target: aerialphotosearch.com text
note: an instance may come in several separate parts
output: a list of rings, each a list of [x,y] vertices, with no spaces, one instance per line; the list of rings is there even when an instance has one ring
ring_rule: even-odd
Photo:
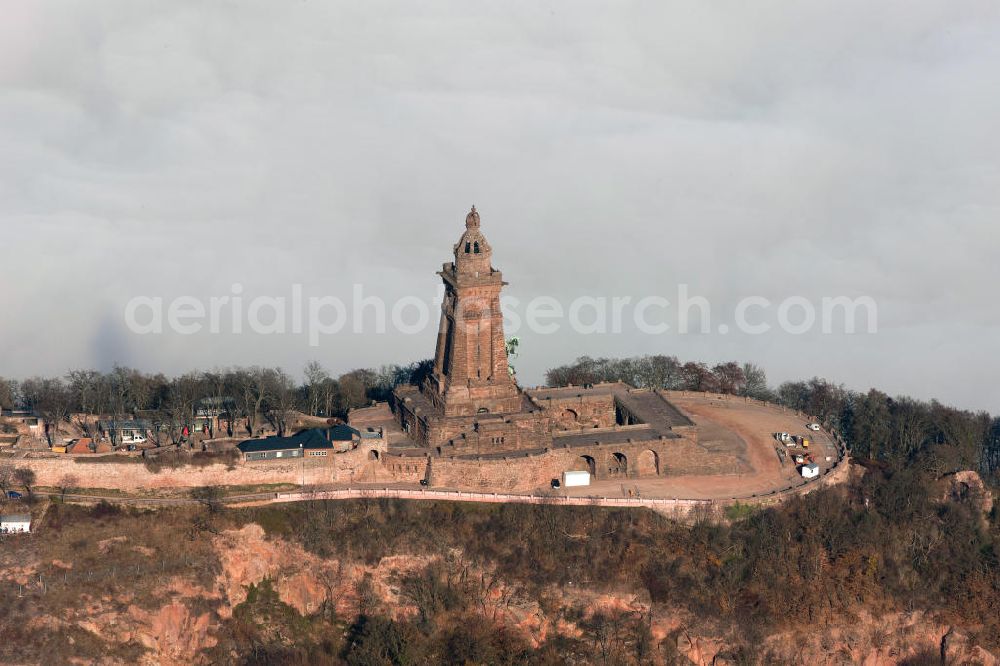
[[[647,335],[729,333],[760,335],[776,331],[799,335],[818,330],[823,333],[877,333],[877,303],[869,296],[825,296],[816,300],[794,295],[775,300],[759,296],[743,296],[719,319],[708,298],[692,294],[688,284],[679,284],[672,298],[661,295],[624,296],[588,295],[565,299],[541,295],[525,301],[508,295],[498,299],[507,333],[513,335],[527,331],[541,335],[555,334],[566,327],[577,335],[614,334],[630,329]],[[324,337],[347,332],[358,334],[384,334],[391,331],[413,336],[439,324],[443,291],[439,288],[436,300],[407,295],[390,301],[366,292],[362,284],[354,284],[349,299],[330,295],[306,295],[301,284],[292,285],[287,295],[246,295],[241,284],[233,284],[229,293],[204,298],[192,296],[135,296],[126,303],[123,314],[127,329],[138,335],[154,335],[169,332],[182,335],[208,334],[305,335],[310,346],[318,346]],[[467,306],[478,310],[495,306],[474,302]],[[450,315],[461,321],[461,312]]]

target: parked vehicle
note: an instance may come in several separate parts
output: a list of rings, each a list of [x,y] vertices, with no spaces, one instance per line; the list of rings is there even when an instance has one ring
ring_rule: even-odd
[[[24,496],[20,493],[15,491],[7,491],[7,495],[8,499],[20,499]]]
[[[807,428],[813,431],[819,431],[821,428],[820,424],[816,423],[808,423]]]

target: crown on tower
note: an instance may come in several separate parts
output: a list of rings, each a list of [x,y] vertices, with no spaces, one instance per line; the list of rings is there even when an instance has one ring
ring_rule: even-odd
[[[473,204],[470,211],[467,215],[466,220],[466,227],[470,229],[474,228],[478,228],[480,225],[480,219],[479,214]]]

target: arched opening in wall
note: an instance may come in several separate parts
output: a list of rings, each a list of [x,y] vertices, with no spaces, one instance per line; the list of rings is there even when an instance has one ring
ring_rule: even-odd
[[[557,422],[560,427],[566,429],[579,427],[579,417],[577,412],[572,409],[563,409],[557,417]]]
[[[639,456],[636,462],[636,471],[639,476],[652,476],[659,475],[660,471],[660,466],[658,454],[652,450],[644,450]]]
[[[371,450],[369,453],[369,457],[371,461],[372,460],[376,461],[380,459],[379,451],[375,450]]]
[[[474,244],[474,253],[479,255],[480,251],[480,247],[478,242],[477,240]]]
[[[485,414],[489,413],[489,409],[485,407],[480,407],[477,411],[477,413],[481,414]]]
[[[616,424],[622,426],[633,425],[643,423],[634,414],[617,400],[615,400],[615,416]]]
[[[588,455],[584,455],[579,457],[575,460],[571,470],[569,471],[587,471],[592,476],[596,476],[596,462],[594,458]]]
[[[615,452],[610,456],[608,463],[608,474],[612,477],[623,477],[627,475],[628,471],[628,466],[627,457],[622,452]]]

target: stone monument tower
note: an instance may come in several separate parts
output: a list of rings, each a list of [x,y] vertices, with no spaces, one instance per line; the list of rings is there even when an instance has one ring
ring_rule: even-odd
[[[454,261],[444,264],[440,272],[445,288],[433,370],[424,387],[424,394],[442,410],[445,416],[462,416],[489,413],[498,414],[518,412],[522,407],[522,396],[509,371],[500,303],[500,292],[505,283],[500,272],[494,269],[491,262],[492,250],[480,228],[480,217],[474,206],[466,217],[466,229],[454,248]]]

